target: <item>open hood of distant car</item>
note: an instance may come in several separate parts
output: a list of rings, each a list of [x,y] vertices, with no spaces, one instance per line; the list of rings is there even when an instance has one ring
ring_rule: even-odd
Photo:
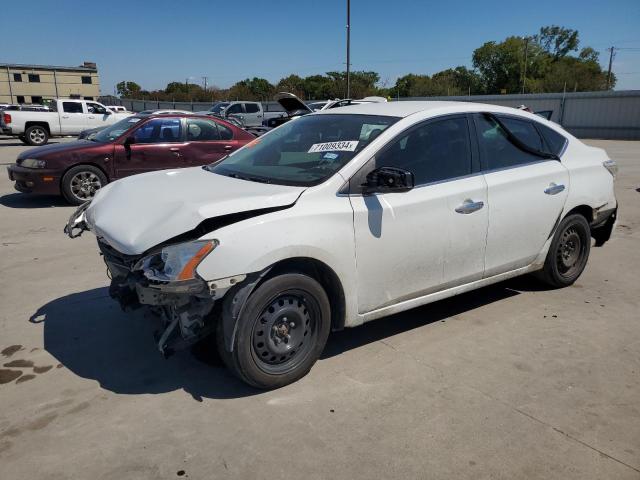
[[[193,230],[204,221],[225,215],[293,205],[305,188],[261,183],[228,177],[208,171],[200,167],[167,170],[128,177],[107,185],[98,192],[85,214],[86,223],[97,236],[122,253],[129,255],[138,255],[157,245]]]
[[[307,113],[312,113],[313,110],[310,108],[301,100],[295,95],[291,93],[284,92],[280,92],[274,96],[274,100],[278,102],[285,110],[289,116],[293,115],[297,115]]]

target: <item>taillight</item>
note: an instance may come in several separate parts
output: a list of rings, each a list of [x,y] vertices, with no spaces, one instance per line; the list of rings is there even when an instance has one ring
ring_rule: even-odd
[[[12,119],[11,115],[7,113],[4,113],[3,116],[3,121],[6,125],[7,124],[11,123]]]

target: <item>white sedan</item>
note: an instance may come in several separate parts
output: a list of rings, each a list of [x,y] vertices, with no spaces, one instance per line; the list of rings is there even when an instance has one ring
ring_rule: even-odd
[[[395,102],[364,104],[310,114],[281,126],[213,165],[137,175],[109,184],[71,217],[66,231],[74,236],[89,228],[96,236],[112,277],[110,293],[124,307],[149,306],[161,319],[164,331],[157,344],[164,354],[213,333],[222,357],[239,378],[258,388],[276,388],[305,376],[321,353],[330,333],[526,273],[534,273],[551,287],[570,286],[585,269],[592,241],[601,246],[610,236],[618,211],[613,185],[616,166],[603,150],[585,145],[557,125],[532,114],[510,108],[472,103],[442,102]]]

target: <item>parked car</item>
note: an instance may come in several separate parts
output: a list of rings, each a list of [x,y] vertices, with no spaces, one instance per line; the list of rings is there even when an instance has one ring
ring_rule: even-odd
[[[281,110],[265,110],[262,103],[258,102],[240,101],[232,101],[230,102],[220,102],[213,105],[209,111],[224,118],[228,117],[232,115],[240,119],[246,127],[259,127],[263,125],[263,120],[285,116],[285,112]]]
[[[120,113],[127,112],[127,111],[126,107],[118,105],[111,105],[106,107],[114,113]]]
[[[96,236],[111,277],[110,295],[125,308],[148,306],[160,316],[164,329],[157,346],[165,354],[214,332],[222,359],[240,379],[259,388],[274,388],[293,382],[306,374],[322,352],[329,333],[533,271],[552,288],[571,285],[585,269],[593,236],[598,246],[608,240],[616,220],[617,204],[614,194],[615,164],[602,149],[587,146],[557,125],[532,114],[500,106],[453,102],[392,102],[350,106],[309,114],[279,127],[214,165],[126,178],[100,189],[95,199],[74,212],[65,229],[72,237],[89,228]]]
[[[155,110],[145,110],[138,113],[138,114],[143,115],[151,115],[156,114],[154,115],[173,114],[191,114],[195,113],[191,111],[172,109],[157,109]]]
[[[85,129],[115,123],[131,114],[113,113],[102,104],[92,101],[65,99],[57,99],[50,104],[51,111],[5,111],[0,117],[0,132],[6,135],[18,137],[23,143],[34,146],[45,145],[50,137],[69,135],[76,135]]]
[[[62,194],[68,202],[78,205],[91,199],[97,191],[111,181],[135,174],[157,170],[181,168],[208,164],[218,160],[246,144],[255,137],[227,122],[202,116],[179,114],[166,115],[138,115],[129,117],[100,131],[89,141],[85,140],[46,146],[28,150],[20,154],[15,164],[8,166],[9,178],[14,181],[16,190],[26,193]]]
[[[193,114],[194,112],[187,111],[183,110],[161,110],[147,110],[139,112],[137,115],[154,115],[177,114]],[[93,139],[96,134],[108,126],[104,125],[98,127],[87,129],[80,132],[77,137],[80,140],[84,139],[89,140]]]

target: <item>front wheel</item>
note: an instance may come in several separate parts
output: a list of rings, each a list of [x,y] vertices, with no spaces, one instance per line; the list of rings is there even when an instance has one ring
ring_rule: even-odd
[[[304,274],[291,273],[277,276],[266,281],[251,294],[237,323],[232,352],[227,352],[222,340],[224,333],[221,327],[225,323],[220,319],[217,335],[220,353],[228,367],[242,380],[255,387],[265,389],[277,388],[294,382],[306,375],[322,353],[330,330],[331,314],[329,299],[323,287],[314,279]]]
[[[99,168],[89,165],[79,165],[68,170],[62,179],[61,184],[62,194],[68,202],[74,205],[80,205],[85,202],[92,199],[96,192],[108,182],[106,175]]]
[[[551,286],[556,288],[568,286],[574,283],[581,274],[586,266],[590,251],[590,244],[591,240],[590,227],[585,217],[579,214],[572,214],[563,219],[556,231],[548,252],[543,269],[538,273],[538,277],[544,282]]]

